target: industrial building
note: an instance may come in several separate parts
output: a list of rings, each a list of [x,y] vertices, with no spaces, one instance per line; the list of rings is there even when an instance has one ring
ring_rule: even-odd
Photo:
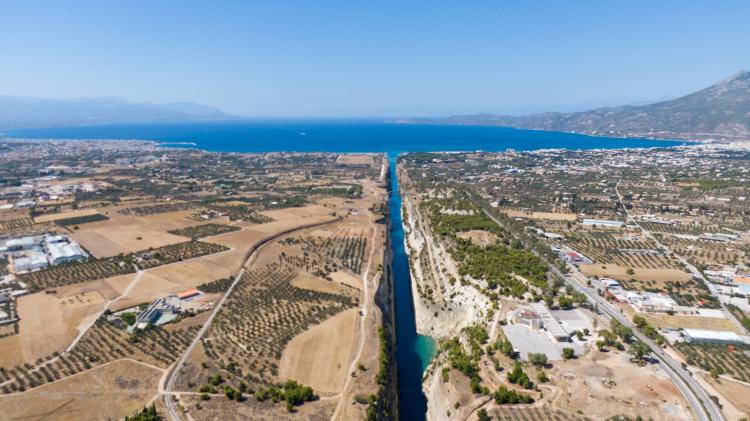
[[[570,339],[570,333],[565,330],[560,323],[551,313],[548,307],[542,302],[530,303],[529,307],[524,307],[516,310],[510,314],[509,319],[510,323],[524,325],[533,330],[544,330],[554,341],[561,342],[568,342]]]
[[[5,251],[10,252],[28,250],[32,249],[39,245],[39,241],[34,237],[29,236],[15,239],[10,239],[5,242]]]
[[[550,312],[549,308],[543,302],[536,302],[530,304],[531,309],[541,317],[543,327],[553,339],[559,342],[567,342],[570,338],[570,333],[566,331],[555,317]]]
[[[158,299],[153,302],[137,316],[135,326],[140,329],[146,328],[149,324],[159,326],[167,323],[177,318],[181,312],[180,299],[175,295],[170,296]]]
[[[79,246],[74,243],[53,242],[51,243],[47,243],[46,247],[49,258],[49,262],[53,265],[83,260],[84,256],[83,252]]]
[[[687,342],[695,343],[716,344],[730,344],[737,345],[745,343],[735,332],[729,331],[721,331],[697,329],[683,329],[683,334]]]
[[[198,296],[202,295],[202,292],[197,289],[191,289],[178,293],[177,296],[180,300],[189,300]]]
[[[30,236],[6,240],[4,246],[0,248],[0,252],[7,254],[13,258],[13,266],[16,273],[22,273],[46,268],[50,265],[55,265],[83,260],[88,256],[80,246],[65,235],[47,234],[48,235]]]
[[[33,251],[24,256],[15,257],[13,260],[14,268],[17,273],[43,269],[49,265],[47,257],[44,253],[37,251]]]
[[[620,221],[609,220],[591,219],[583,219],[582,224],[589,226],[597,226],[614,227],[618,228],[624,226],[624,223]]]

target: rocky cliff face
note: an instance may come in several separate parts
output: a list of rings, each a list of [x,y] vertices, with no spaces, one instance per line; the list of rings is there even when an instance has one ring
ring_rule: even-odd
[[[483,317],[485,310],[490,307],[487,297],[470,286],[463,286],[458,282],[451,284],[449,278],[459,279],[455,264],[443,245],[435,241],[430,230],[425,224],[414,198],[405,195],[403,202],[402,216],[404,224],[406,247],[410,262],[410,269],[417,329],[418,333],[430,336],[436,339],[452,337],[458,334],[460,330],[475,323]]]

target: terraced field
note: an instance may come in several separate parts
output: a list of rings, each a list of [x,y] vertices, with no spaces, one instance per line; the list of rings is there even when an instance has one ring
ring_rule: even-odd
[[[486,411],[492,416],[494,420],[501,421],[585,421],[590,419],[583,415],[575,415],[545,406],[541,407],[505,407]]]
[[[208,358],[228,364],[232,361],[237,368],[236,372],[249,382],[255,384],[267,384],[275,381],[278,373],[278,364],[285,346],[290,340],[310,327],[342,311],[356,306],[358,302],[354,292],[343,294],[324,293],[295,287],[290,283],[297,274],[297,270],[287,264],[273,263],[246,272],[218,315],[203,340],[203,347]]]
[[[682,342],[675,345],[676,349],[685,357],[687,364],[697,366],[711,373],[728,375],[735,379],[745,382],[750,382],[750,347],[746,346],[739,346],[732,350],[725,345],[707,345],[686,343]]]
[[[228,247],[212,243],[197,241],[189,241],[187,242],[179,243],[165,246],[155,249],[135,253],[135,259],[136,263],[140,269],[147,269],[162,265],[178,262],[198,257],[221,252],[230,249]]]
[[[67,264],[55,266],[42,270],[18,276],[20,280],[26,283],[31,291],[39,291],[76,283],[106,278],[118,275],[135,272],[135,268],[129,262],[128,258],[116,256],[111,258],[92,260],[76,263]]]
[[[198,225],[175,230],[168,231],[169,233],[187,237],[195,240],[206,237],[218,235],[226,233],[240,230],[240,227],[213,223]]]
[[[153,328],[137,336],[129,335],[125,329],[114,326],[103,317],[94,324],[70,352],[60,354],[56,353],[38,361],[34,364],[27,364],[9,369],[0,368],[0,381],[4,393],[8,393],[25,390],[78,373],[104,363],[126,357],[136,359],[165,368],[186,348],[201,326],[193,325],[180,329],[169,330],[162,328]]]
[[[660,253],[653,241],[647,241],[618,238],[610,233],[593,231],[585,235],[575,234],[569,235],[566,242],[572,247],[590,258],[596,263],[609,264],[614,264],[626,267],[658,269],[666,269],[677,268],[675,261]]]
[[[356,274],[361,274],[368,239],[360,236],[337,234],[330,237],[321,237],[311,236],[290,238],[285,240],[285,244],[298,244],[305,256],[304,267],[308,270],[319,270],[325,275],[336,270],[339,266],[349,270]]]
[[[96,214],[77,216],[68,218],[58,219],[54,221],[57,225],[65,227],[70,226],[75,226],[95,222],[107,220],[110,219],[106,216],[101,214],[96,213]]]

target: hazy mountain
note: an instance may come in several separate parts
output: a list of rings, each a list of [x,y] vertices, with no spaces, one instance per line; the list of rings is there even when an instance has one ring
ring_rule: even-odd
[[[398,121],[408,123],[432,123],[474,125],[493,125],[536,130],[566,131],[598,135],[608,135],[620,137],[643,137],[693,139],[697,140],[714,139],[750,139],[750,72],[744,71],[736,74],[705,89],[676,99],[640,106],[627,106],[600,108],[589,111],[568,113],[549,112],[517,117],[486,114],[454,116],[442,119],[403,119]]]
[[[166,104],[136,103],[113,97],[66,99],[55,99],[9,96],[0,96],[0,129],[70,126],[104,124],[202,121],[234,119],[238,117],[227,114],[216,108],[194,103],[170,103]]]

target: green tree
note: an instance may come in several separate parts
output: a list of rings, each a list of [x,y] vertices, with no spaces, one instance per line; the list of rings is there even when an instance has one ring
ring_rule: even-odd
[[[569,347],[565,347],[562,351],[562,355],[564,359],[571,359],[575,357],[575,352],[573,348]]]
[[[558,303],[559,307],[565,309],[569,309],[572,307],[573,303],[573,299],[567,295],[563,295],[558,298]]]
[[[134,313],[130,312],[125,312],[120,315],[121,320],[130,326],[131,325],[135,324],[136,320],[136,316]]]
[[[635,359],[639,361],[643,361],[644,356],[648,354],[650,351],[647,345],[640,341],[635,341],[629,346],[628,353]]]
[[[542,353],[529,353],[528,356],[529,361],[534,365],[538,367],[542,367],[546,365],[548,361],[546,354]]]

